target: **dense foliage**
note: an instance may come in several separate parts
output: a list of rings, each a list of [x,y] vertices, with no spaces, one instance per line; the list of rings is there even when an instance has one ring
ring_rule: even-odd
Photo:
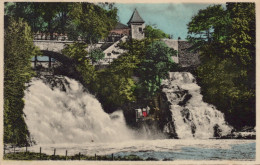
[[[25,83],[29,82],[30,79],[34,73],[31,68],[31,62],[30,64],[31,57],[40,54],[39,50],[33,45],[32,40],[32,36],[30,28],[27,23],[26,23],[21,19],[14,20],[13,18],[6,19],[5,21],[4,46],[4,143],[11,143],[15,145],[25,145],[27,142],[29,134],[23,117],[24,99],[23,101],[25,87]]]
[[[117,10],[113,4],[102,3],[96,4],[83,2],[73,3],[46,2],[25,2],[13,3],[9,2],[5,4],[5,14],[14,17],[18,18],[19,17],[24,19],[29,25],[34,33],[40,32],[50,34],[52,40],[54,33],[58,33],[67,34],[70,40],[76,40],[81,39],[88,43],[96,43],[97,41],[106,37],[111,29],[116,25],[117,21]]]
[[[81,74],[88,88],[101,102],[106,112],[112,112],[118,108],[130,102],[134,102],[138,99],[145,100],[151,99],[159,89],[162,80],[168,76],[168,72],[173,65],[172,57],[177,52],[167,47],[163,42],[156,40],[152,40],[149,38],[143,40],[130,40],[120,44],[120,47],[128,51],[121,55],[110,64],[107,68],[99,70],[95,70],[89,59],[91,52],[90,53],[86,51],[86,45],[82,43],[77,43],[67,46],[63,51],[64,54],[76,60],[77,62],[77,69]]]
[[[124,75],[113,72],[111,69],[107,69],[102,71],[102,70],[97,73],[97,78],[95,82],[92,87],[95,90],[93,90],[97,97],[101,102],[103,107],[106,112],[112,112],[123,105],[128,102],[135,101],[136,99],[134,95],[135,82],[134,81],[131,77],[124,76]]]
[[[145,37],[153,39],[159,39],[166,38],[170,38],[170,35],[165,33],[161,30],[154,27],[150,25],[147,25],[144,30],[145,34]]]
[[[147,51],[146,51],[144,60],[140,63],[138,70],[138,71],[140,75],[140,89],[139,89],[141,93],[145,98],[149,98],[155,95],[155,94],[158,90],[160,88],[161,82],[162,79],[166,79],[168,77],[168,73],[172,67],[174,63],[172,59],[172,56],[176,54],[177,52],[171,48],[168,47],[165,43],[161,41],[157,41],[147,46]]]
[[[189,38],[194,44],[194,48],[200,50],[201,65],[197,68],[197,75],[202,87],[203,96],[206,101],[215,105],[223,112],[225,113],[229,123],[238,128],[246,125],[255,126],[255,58],[256,54],[255,43],[255,3],[227,3],[227,8],[225,9],[220,5],[209,6],[208,8],[199,11],[197,15],[194,16],[188,25],[189,33]]]
[[[103,51],[101,51],[103,50],[99,48],[95,48],[93,49],[89,52],[88,57],[91,59],[92,63],[93,64],[98,62],[99,60],[104,59],[105,55]]]
[[[70,24],[68,30],[69,37],[76,39],[79,37],[89,44],[96,43],[101,39],[104,39],[108,35],[110,30],[116,25],[117,21],[117,9],[110,6],[110,10],[106,10],[99,6],[91,3],[73,3],[72,9],[69,13],[70,19]]]
[[[65,27],[68,23],[69,18],[68,13],[72,6],[72,3],[62,3],[50,2],[52,3],[40,2],[35,3],[33,2],[24,2],[16,3],[9,2],[5,3],[5,14],[17,18],[19,17],[24,19],[29,25],[32,29],[32,32],[36,33],[37,32],[41,32],[50,33],[51,37],[53,37],[53,32],[60,33],[65,33]]]
[[[75,60],[76,64],[76,70],[80,73],[83,80],[86,85],[91,85],[91,83],[95,80],[96,74],[95,69],[93,65],[92,66],[90,60],[88,57],[88,52],[86,51],[87,45],[88,44],[82,43],[76,42],[76,43],[69,45],[66,46],[62,51],[63,54]]]

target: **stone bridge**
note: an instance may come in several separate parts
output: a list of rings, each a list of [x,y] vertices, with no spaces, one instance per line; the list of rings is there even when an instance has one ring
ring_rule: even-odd
[[[65,45],[74,43],[74,41],[65,41],[49,40],[34,40],[33,42],[35,46],[39,47],[41,49],[39,50],[46,51],[50,51],[58,53],[61,53],[61,51],[64,47],[65,49]]]
[[[67,41],[47,40],[34,40],[33,42],[35,46],[37,46],[41,51],[43,55],[44,56],[35,56],[32,60],[32,67],[40,74],[48,75],[51,74],[60,74],[68,76],[74,78],[78,79],[78,74],[75,68],[75,61],[61,53],[62,49],[64,49],[67,44],[71,44],[75,42],[71,41]]]
[[[163,43],[164,41],[167,46],[176,50],[177,50],[177,56],[174,56],[173,59],[174,62],[179,64],[182,67],[195,67],[199,65],[200,63],[199,56],[199,52],[192,52],[188,49],[193,45],[184,40],[162,39]],[[66,45],[75,43],[72,41],[64,40],[65,41],[58,40],[34,40],[34,45],[40,48],[40,49],[43,53],[44,56],[48,56],[53,58],[59,61],[64,64],[67,64],[71,62],[70,59],[61,53],[62,49],[64,49]],[[100,43],[95,46],[102,48],[101,49],[104,51],[105,55],[104,59],[100,61],[98,65],[108,65],[121,54],[123,53],[118,47],[117,49],[117,45],[120,41],[124,41],[126,40],[125,36],[118,41],[114,43],[112,43],[103,49],[102,47],[107,44],[105,43]],[[49,60],[50,62],[48,63],[51,63],[51,59]]]
[[[55,61],[57,61],[63,64],[64,65],[69,65],[74,62],[73,61],[73,60],[66,56],[61,53],[62,49],[64,49],[67,44],[71,44],[75,42],[71,41],[66,41],[48,40],[34,40],[33,42],[35,46],[36,46],[40,49],[43,54],[43,56],[46,58],[42,58],[45,60],[40,60],[42,59],[38,57],[35,57],[33,61],[36,63],[37,62],[48,62],[49,64],[48,68],[49,67],[52,67],[52,63]]]

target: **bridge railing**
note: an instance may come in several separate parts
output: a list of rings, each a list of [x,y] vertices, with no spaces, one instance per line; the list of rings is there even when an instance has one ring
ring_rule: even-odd
[[[34,40],[50,40],[65,41],[69,41],[67,34],[65,34],[53,33],[53,36],[51,37],[50,33],[35,33],[34,35],[33,33]],[[82,41],[82,40],[79,36],[78,41]]]

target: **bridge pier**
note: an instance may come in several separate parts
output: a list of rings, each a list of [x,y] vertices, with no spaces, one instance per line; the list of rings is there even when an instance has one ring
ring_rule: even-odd
[[[37,62],[37,55],[35,55],[34,60],[34,68],[36,68]]]
[[[51,55],[49,55],[48,54],[49,60],[48,68],[51,69],[52,65],[51,64]]]

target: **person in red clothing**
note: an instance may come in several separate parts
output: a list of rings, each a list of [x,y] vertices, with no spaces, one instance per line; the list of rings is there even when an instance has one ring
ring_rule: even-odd
[[[145,111],[143,111],[143,117],[147,117],[147,112]]]

